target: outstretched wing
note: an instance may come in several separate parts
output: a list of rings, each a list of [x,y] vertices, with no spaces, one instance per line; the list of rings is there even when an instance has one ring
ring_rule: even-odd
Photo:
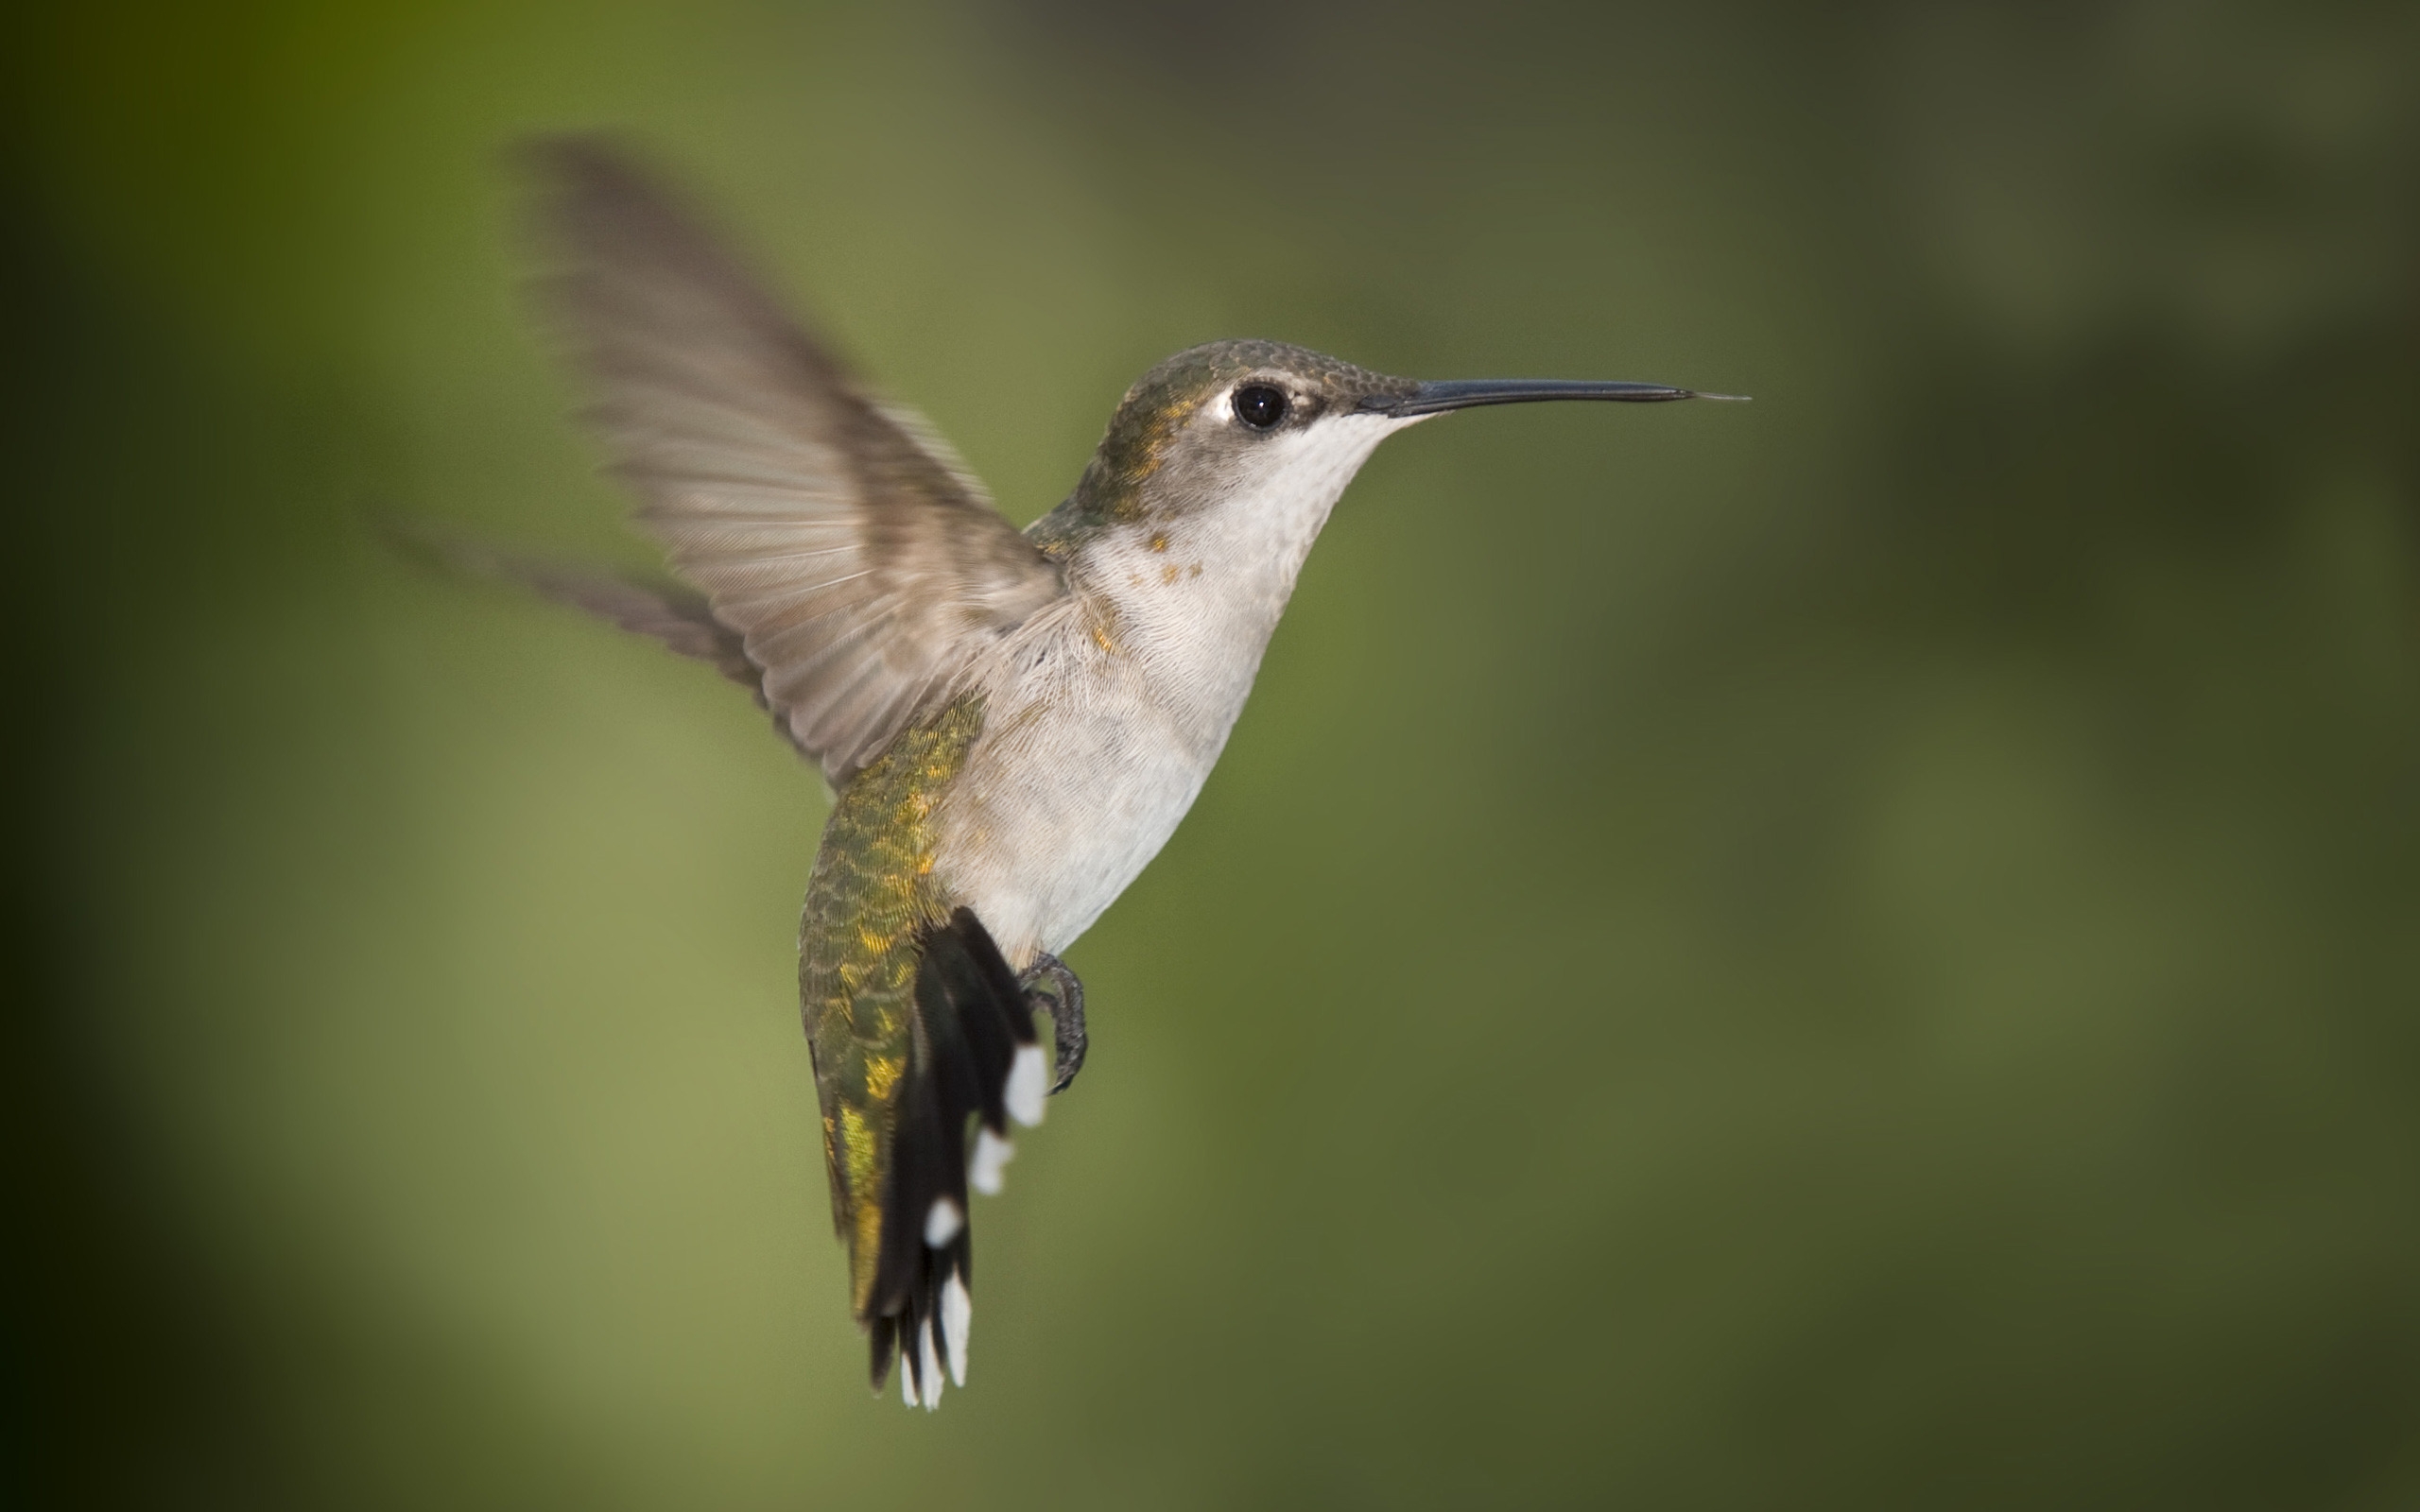
[[[1066,592],[1058,568],[993,507],[981,488],[919,419],[870,398],[688,213],[606,143],[581,137],[542,143],[531,152],[547,185],[541,223],[560,269],[543,283],[544,301],[601,396],[590,415],[614,455],[616,471],[643,493],[642,521],[665,544],[673,569],[706,593],[715,619],[736,634],[771,710],[837,787],[881,750],[919,711],[931,706],[977,650]]]

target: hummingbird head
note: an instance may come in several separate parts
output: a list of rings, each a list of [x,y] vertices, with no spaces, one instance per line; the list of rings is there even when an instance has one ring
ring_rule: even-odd
[[[1178,353],[1150,369],[1126,392],[1069,504],[1088,524],[1170,523],[1213,514],[1243,497],[1266,497],[1298,474],[1327,472],[1338,453],[1352,456],[1345,476],[1392,427],[1357,414],[1365,394],[1403,395],[1416,387],[1303,348],[1268,341],[1229,340],[1202,345]]]
[[[1582,399],[1648,402],[1720,396],[1650,384],[1513,380],[1427,382],[1384,375],[1305,348],[1267,340],[1227,340],[1183,351],[1149,371],[1128,390],[1073,495],[1037,534],[1047,549],[1060,549],[1120,525],[1191,536],[1220,556],[1275,551],[1288,582],[1338,496],[1381,440],[1397,430],[1449,410],[1494,404]]]

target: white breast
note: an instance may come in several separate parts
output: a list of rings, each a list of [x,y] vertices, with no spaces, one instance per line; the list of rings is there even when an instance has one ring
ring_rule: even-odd
[[[1304,559],[1338,496],[1374,446],[1404,422],[1348,415],[1270,441],[1270,464],[1218,505],[1164,522],[1116,525],[1087,544],[1068,568],[1072,597],[1046,609],[1003,642],[971,681],[986,696],[985,727],[936,813],[937,871],[947,896],[975,909],[1013,966],[1024,967],[1037,950],[1059,954],[1085,931],[1157,853],[1197,797],[1242,707]]]

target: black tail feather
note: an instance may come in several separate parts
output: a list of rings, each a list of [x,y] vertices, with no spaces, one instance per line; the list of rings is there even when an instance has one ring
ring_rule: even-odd
[[[936,1401],[941,1383],[928,1378],[925,1344],[930,1339],[933,1365],[943,1369],[951,1355],[946,1294],[951,1280],[972,1292],[972,1254],[967,1158],[977,1121],[1005,1138],[1008,1126],[1006,1085],[1018,1050],[1036,1043],[1035,1024],[1023,989],[983,925],[969,909],[961,908],[925,934],[914,997],[918,1019],[894,1118],[889,1182],[869,1316],[873,1382],[880,1390],[896,1349],[909,1400]],[[948,1203],[956,1217],[935,1218],[936,1203]]]
[[[886,1315],[877,1315],[869,1320],[871,1354],[870,1377],[872,1388],[878,1393],[886,1386],[891,1366],[896,1328],[895,1318]]]

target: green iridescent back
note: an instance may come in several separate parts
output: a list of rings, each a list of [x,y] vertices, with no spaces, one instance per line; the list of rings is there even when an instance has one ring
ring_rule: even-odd
[[[801,1005],[814,1060],[836,1229],[851,1250],[852,1308],[864,1318],[873,1285],[900,1083],[909,1062],[920,933],[948,917],[934,874],[933,807],[960,768],[982,722],[980,698],[965,697],[903,732],[883,755],[851,779],[836,799],[809,883],[801,922]]]

